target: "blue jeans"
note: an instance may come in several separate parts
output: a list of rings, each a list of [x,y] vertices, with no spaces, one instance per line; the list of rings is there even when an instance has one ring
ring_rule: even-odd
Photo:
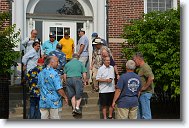
[[[138,117],[136,118],[141,119],[152,119],[151,112],[150,104],[150,100],[152,96],[152,94],[150,93],[143,93],[139,98],[139,102]]]
[[[36,97],[30,97],[30,107],[29,118],[32,119],[41,119],[41,115],[39,106],[39,102],[40,98]]]

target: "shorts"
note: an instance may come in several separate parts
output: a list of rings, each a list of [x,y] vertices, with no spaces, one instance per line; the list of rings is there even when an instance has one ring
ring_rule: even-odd
[[[70,77],[72,78],[67,78],[67,84],[66,88],[67,90],[68,96],[70,99],[74,96],[77,98],[75,99],[80,99],[82,97],[83,91],[83,86],[82,79],[79,77]]]
[[[99,97],[100,105],[103,106],[111,106],[113,101],[114,96],[114,92],[109,92],[107,93],[99,93]]]

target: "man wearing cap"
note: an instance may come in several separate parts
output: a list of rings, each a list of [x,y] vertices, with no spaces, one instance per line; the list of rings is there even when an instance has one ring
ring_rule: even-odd
[[[64,37],[58,42],[62,45],[62,49],[61,49],[63,53],[67,54],[66,55],[66,59],[68,63],[69,59],[70,61],[74,52],[74,41],[72,38],[71,39],[68,31],[65,31],[64,33]]]
[[[59,63],[57,69],[54,69],[58,72],[59,76],[62,76],[63,74],[63,68],[66,63],[66,55],[61,51],[62,49],[62,45],[58,43],[56,47],[56,50],[53,51],[49,53],[49,56],[55,56],[59,59]]]
[[[81,61],[85,67],[87,67],[87,63],[89,55],[88,49],[89,43],[89,41],[86,35],[85,36],[85,31],[82,27],[79,31],[79,34],[80,38],[78,42],[77,49],[77,53],[79,56],[79,61]]]
[[[39,58],[37,62],[37,66],[30,70],[27,74],[25,78],[29,85],[30,99],[30,104],[29,119],[41,119],[40,109],[39,108],[40,92],[39,88],[37,87],[38,77],[39,72],[42,70],[44,62],[44,59],[40,58]]]
[[[93,43],[92,43],[94,46],[95,47],[92,54],[92,60],[90,69],[92,70],[92,79],[93,81],[92,88],[94,91],[98,91],[98,82],[96,80],[96,75],[99,68],[100,67],[101,67],[103,63],[102,60],[101,51],[102,49],[106,49],[110,54],[112,57],[110,49],[107,47],[102,45],[103,43],[101,39],[95,39]]]
[[[91,37],[92,35],[92,42],[94,42],[94,39],[100,38],[103,43],[103,45],[107,46],[108,48],[108,44],[106,40],[99,37],[98,35],[99,34],[95,32],[93,33],[92,33]]]
[[[54,33],[51,32],[49,35],[49,37],[50,39],[44,42],[42,46],[43,51],[45,56],[46,56],[52,51],[56,50],[56,46],[58,43],[57,39],[56,41],[55,38],[56,37]]]

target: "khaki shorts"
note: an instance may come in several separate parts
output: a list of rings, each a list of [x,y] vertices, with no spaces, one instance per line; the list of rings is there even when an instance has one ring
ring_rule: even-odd
[[[116,111],[117,111],[116,115],[116,119],[137,119],[137,115],[138,107],[124,108],[117,108],[116,106]]]
[[[60,119],[61,118],[61,114],[62,108],[52,109],[48,109],[42,108],[40,109],[41,115],[41,119]]]

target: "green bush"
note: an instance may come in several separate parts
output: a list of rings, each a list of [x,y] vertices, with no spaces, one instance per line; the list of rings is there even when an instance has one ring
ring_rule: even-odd
[[[132,25],[126,25],[124,28],[123,38],[127,39],[128,44],[126,48],[125,46],[122,51],[124,55],[127,59],[131,59],[131,58],[134,53],[135,52],[139,52],[143,53],[145,59],[152,68],[153,71],[155,76],[155,86],[162,86],[163,90],[165,91],[169,90],[173,94],[170,96],[175,97],[180,95],[180,8],[176,9],[178,10],[171,10],[163,12],[153,12],[146,14],[144,14],[144,18],[139,20],[132,21]]]
[[[18,57],[20,56],[20,52],[15,52],[13,48],[17,47],[16,43],[20,41],[19,37],[18,39],[20,33],[19,31],[15,32],[15,27],[16,27],[15,23],[14,25],[5,26],[5,22],[9,21],[11,16],[9,13],[5,12],[1,13],[0,14],[0,66],[1,68],[0,73],[1,75],[6,74],[12,73],[11,67],[16,65],[17,63],[15,62]]]

